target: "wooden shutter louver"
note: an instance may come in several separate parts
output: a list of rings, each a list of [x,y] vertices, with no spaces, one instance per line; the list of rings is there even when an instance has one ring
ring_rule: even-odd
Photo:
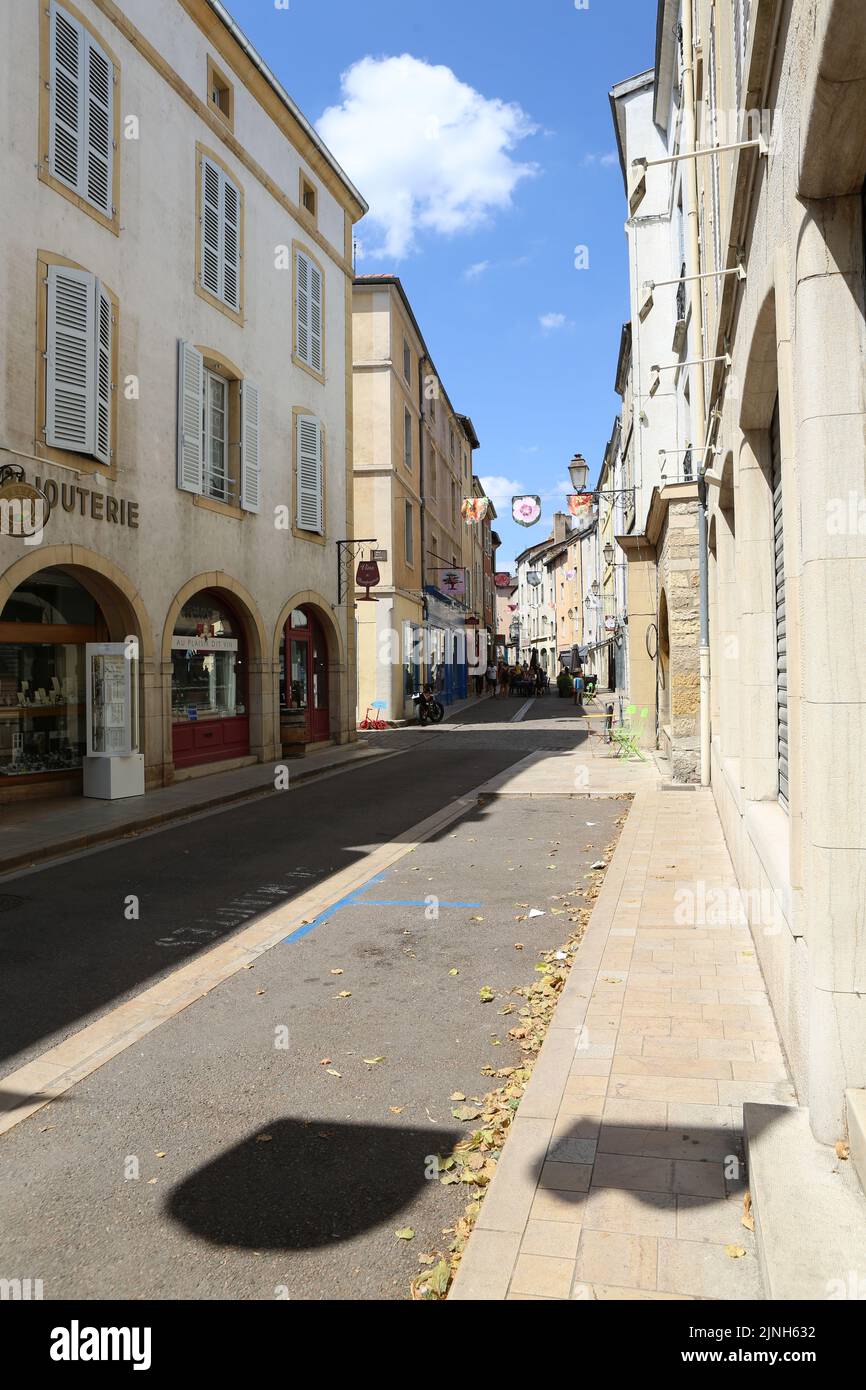
[[[260,507],[260,462],[259,389],[250,382],[244,381],[241,386],[241,507],[247,511],[258,512]]]
[[[201,176],[202,207],[201,212],[201,285],[216,297],[220,297],[220,170],[207,159],[203,157]]]
[[[201,162],[201,227],[200,278],[202,287],[235,311],[240,311],[240,270],[241,196],[238,188],[214,162],[202,155]]]
[[[95,382],[94,365],[96,347],[95,336],[94,277],[88,272],[53,265],[48,267],[47,359],[46,364],[46,443],[52,447],[90,453],[94,451]]]
[[[86,178],[85,197],[108,217],[112,216],[113,122],[113,68],[109,59],[85,31],[84,42],[86,57],[86,77],[84,139]]]
[[[178,432],[177,455],[177,487],[201,495],[203,483],[203,395],[204,373],[203,357],[193,344],[181,341],[179,345],[178,374]]]
[[[95,388],[94,453],[105,465],[111,462],[111,402],[112,384],[111,379],[113,316],[111,300],[98,280],[95,285]]]
[[[772,420],[770,433],[772,476],[775,598],[777,717],[777,746],[779,799],[787,808],[789,787],[788,702],[788,687],[785,590],[781,450],[778,404],[777,400]]]
[[[309,363],[310,351],[310,305],[309,272],[307,258],[300,252],[296,252],[296,353],[303,362]]]
[[[313,416],[299,415],[297,422],[297,503],[296,520],[299,529],[322,533],[322,434],[320,422]]]
[[[79,187],[83,136],[83,32],[79,24],[52,5],[50,24],[50,112],[49,169],[52,174],[77,191]]]
[[[240,307],[240,192],[223,174],[222,181],[223,224],[223,298],[228,305],[237,311]]]
[[[323,284],[321,270],[311,261],[309,265],[310,279],[310,364],[316,372],[323,371],[322,337],[323,331],[322,315],[323,305]]]

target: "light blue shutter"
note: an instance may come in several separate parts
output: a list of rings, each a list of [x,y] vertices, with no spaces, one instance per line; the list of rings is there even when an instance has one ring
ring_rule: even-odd
[[[295,347],[298,357],[309,366],[310,360],[310,303],[309,262],[302,252],[296,251],[295,261],[296,269]]]
[[[84,133],[84,31],[79,23],[53,4],[50,13],[50,104],[49,169],[51,174],[78,192],[80,187]]]
[[[204,374],[203,358],[193,344],[181,341],[179,345],[178,368],[178,431],[177,454],[177,488],[201,495],[203,478],[203,396]]]
[[[310,292],[310,365],[317,372],[323,372],[323,277],[317,265],[308,260]]]
[[[103,286],[97,281],[95,285],[95,347],[95,386],[94,455],[104,463],[110,463],[112,450],[111,431],[111,401],[112,385],[111,376],[112,354],[113,310],[111,302]]]
[[[112,62],[86,31],[84,31],[85,75],[83,148],[85,184],[83,191],[85,198],[107,216],[112,216],[112,182],[114,153],[113,133],[114,72]]]
[[[322,432],[319,420],[312,416],[298,415],[297,420],[297,504],[296,519],[298,528],[319,533],[323,531],[322,514],[322,482],[323,478],[322,455]]]
[[[200,275],[202,287],[215,296],[221,297],[221,170],[206,157],[201,158],[201,260]]]
[[[240,386],[241,408],[241,507],[247,511],[258,512],[260,508],[260,455],[259,432],[259,389],[250,382],[244,381]]]
[[[222,297],[227,304],[237,312],[240,308],[240,191],[221,171],[222,211]]]
[[[94,453],[96,388],[94,368],[96,349],[95,314],[95,283],[93,275],[86,271],[51,265],[48,269],[47,349],[46,372],[46,443],[52,447],[87,453]]]

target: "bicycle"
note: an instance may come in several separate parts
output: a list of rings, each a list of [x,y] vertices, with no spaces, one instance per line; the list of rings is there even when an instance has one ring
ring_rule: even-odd
[[[386,701],[375,701],[367,708],[364,719],[359,722],[358,728],[362,730],[387,730],[389,726],[388,722],[382,718],[371,718],[370,713],[371,709],[380,711],[386,707]]]

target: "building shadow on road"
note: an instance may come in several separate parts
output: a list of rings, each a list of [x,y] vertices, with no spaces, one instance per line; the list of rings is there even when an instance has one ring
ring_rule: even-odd
[[[283,1118],[263,1127],[180,1183],[166,1200],[166,1214],[192,1234],[214,1244],[248,1249],[299,1250],[328,1246],[351,1239],[391,1219],[411,1202],[425,1186],[432,1156],[448,1154],[462,1134],[457,1131],[378,1126]]]

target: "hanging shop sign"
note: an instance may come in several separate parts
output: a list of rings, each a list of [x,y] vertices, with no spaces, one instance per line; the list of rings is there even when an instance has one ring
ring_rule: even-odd
[[[617,628],[617,619],[613,616],[607,616],[604,620],[604,627],[607,632],[614,632]]]
[[[0,468],[0,534],[25,539],[36,535],[43,530],[50,514],[51,506],[45,494],[37,487],[26,482],[23,468],[18,465],[7,465]]]
[[[517,524],[527,527],[537,523],[541,515],[541,500],[539,495],[523,495],[512,497],[512,517]]]
[[[482,522],[487,514],[489,507],[489,499],[485,497],[474,497],[463,500],[461,504],[461,515],[469,525]]]
[[[370,588],[380,584],[380,572],[376,558],[365,561],[359,561],[356,573],[356,586],[366,589],[364,593],[358,601],[373,602],[377,601],[376,597],[370,595]]]
[[[494,575],[494,583],[496,588],[510,588],[512,584],[512,575],[508,572],[496,572]]]
[[[526,576],[527,582],[531,587],[538,587],[542,582],[542,577],[537,571],[529,571]]]
[[[568,494],[567,500],[570,514],[585,525],[591,523],[593,508],[593,495],[589,493]]]
[[[451,597],[465,597],[466,587],[465,570],[456,568],[432,570],[433,583],[440,591]]]

